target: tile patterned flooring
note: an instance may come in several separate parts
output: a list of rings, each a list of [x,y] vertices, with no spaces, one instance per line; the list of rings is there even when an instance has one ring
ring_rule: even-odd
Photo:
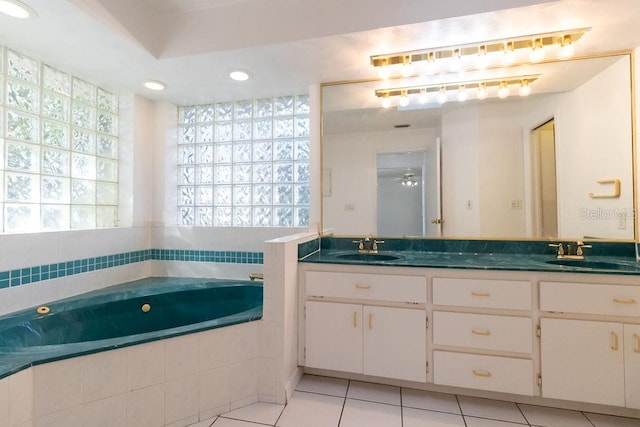
[[[256,403],[195,424],[190,427],[262,427],[266,426],[287,427],[512,427],[525,426],[548,427],[640,427],[640,419],[627,418],[485,399],[422,391],[355,381],[306,375],[301,380],[287,406],[263,403]]]

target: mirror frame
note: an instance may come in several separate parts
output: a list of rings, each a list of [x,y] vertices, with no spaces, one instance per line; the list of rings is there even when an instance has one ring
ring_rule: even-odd
[[[628,55],[630,63],[629,69],[630,77],[631,129],[631,140],[633,199],[633,239],[596,239],[601,242],[640,242],[639,234],[640,220],[638,201],[638,153],[636,137],[637,120],[636,113],[635,55],[633,49],[618,51],[611,51],[573,57],[568,60],[551,59],[543,61],[543,63],[553,63]],[[321,83],[319,99],[320,111],[320,207],[319,236],[346,237],[354,237],[354,235],[336,235],[331,232],[324,233],[324,184],[325,180],[324,173],[324,88],[351,84],[375,82],[381,80],[376,78],[347,80]],[[547,239],[524,237],[503,238],[480,236],[467,237],[457,236],[441,236],[437,237],[417,236],[404,237],[396,236],[378,236],[385,238],[401,238],[443,240],[484,240],[507,241],[518,241],[581,240],[590,241],[594,239],[586,239],[581,236],[567,237],[559,237],[552,239]]]

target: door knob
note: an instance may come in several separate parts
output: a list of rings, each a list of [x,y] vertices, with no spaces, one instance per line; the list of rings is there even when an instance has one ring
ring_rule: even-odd
[[[444,222],[445,221],[439,218],[436,218],[431,221],[432,224],[443,224]]]

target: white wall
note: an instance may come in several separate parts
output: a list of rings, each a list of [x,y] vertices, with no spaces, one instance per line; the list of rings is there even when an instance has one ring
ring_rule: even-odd
[[[371,132],[324,135],[323,148],[323,169],[331,169],[331,195],[323,198],[323,226],[325,230],[344,235],[376,234],[376,154],[381,153],[425,150],[434,144],[439,134],[439,129],[399,129],[386,132]],[[393,145],[388,143],[393,140]]]

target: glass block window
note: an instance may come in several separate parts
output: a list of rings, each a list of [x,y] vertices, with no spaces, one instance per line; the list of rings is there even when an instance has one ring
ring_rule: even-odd
[[[310,194],[309,179],[309,95],[300,95],[178,107],[178,224],[188,226],[289,227],[306,227],[309,223]]]
[[[21,232],[111,227],[117,225],[118,204],[118,97],[91,83],[49,66],[13,50],[0,45],[0,189],[0,228],[6,232]]]

